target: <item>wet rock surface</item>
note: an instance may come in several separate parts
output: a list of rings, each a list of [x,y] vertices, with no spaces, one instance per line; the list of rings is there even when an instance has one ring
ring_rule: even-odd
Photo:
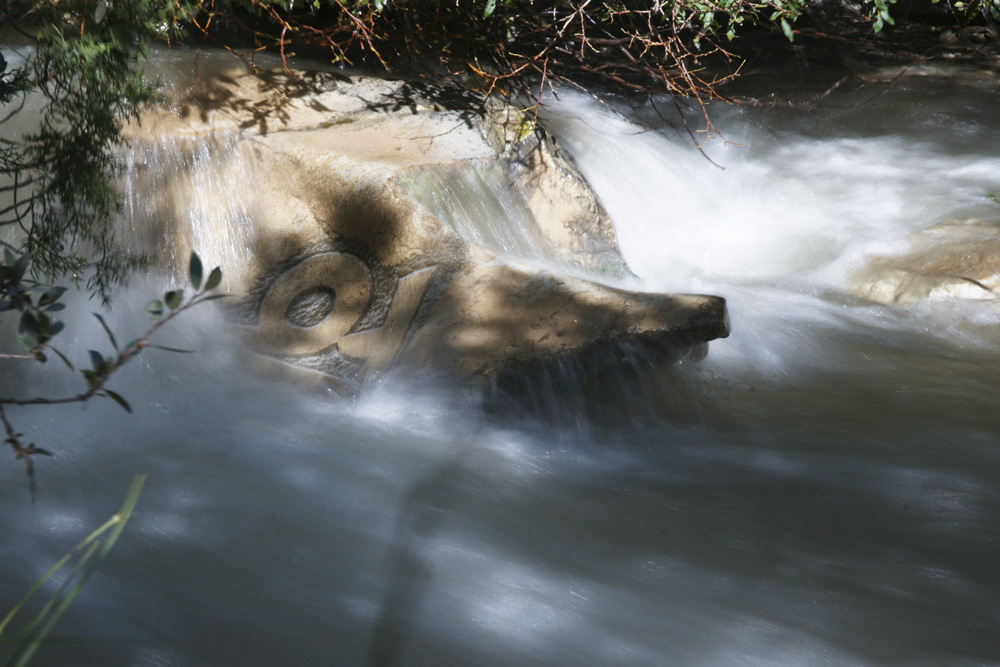
[[[1000,223],[974,218],[941,223],[908,238],[909,252],[896,257],[882,257],[872,260],[869,265],[852,275],[848,283],[849,289],[858,296],[887,305],[910,305],[924,300],[965,299],[998,302],[997,290],[1000,286]]]
[[[263,355],[340,380],[356,380],[403,362],[458,375],[493,375],[514,364],[567,355],[618,340],[647,341],[675,351],[674,359],[729,332],[724,299],[710,296],[638,294],[532,266],[472,243],[417,203],[405,186],[415,170],[485,162],[502,163],[528,202],[540,232],[554,246],[555,259],[586,269],[595,257],[618,256],[611,222],[596,196],[569,161],[542,132],[513,142],[510,123],[497,122],[497,111],[461,94],[392,81],[319,76],[307,82],[276,75],[271,80],[236,74],[223,76],[144,122],[144,137],[234,137],[241,150],[231,151],[230,160],[250,160],[253,166],[241,189],[242,206],[253,223],[246,262],[224,268],[238,302],[233,315],[244,326],[250,345]],[[185,217],[186,196],[164,197],[158,217]],[[161,189],[187,192],[200,182],[181,173]],[[180,254],[198,248],[197,230],[176,236]],[[231,174],[240,172],[223,163],[211,167]]]

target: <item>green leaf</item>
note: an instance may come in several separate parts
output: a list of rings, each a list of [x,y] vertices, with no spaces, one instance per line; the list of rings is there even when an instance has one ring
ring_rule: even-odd
[[[116,340],[112,332],[101,315],[97,313],[92,313],[99,322],[107,335],[115,351],[119,350]]]
[[[76,371],[73,365],[68,359],[68,358],[59,351],[53,347],[48,348],[57,355],[66,365],[71,371]]]
[[[22,312],[30,305],[30,295],[23,291],[17,291],[10,295],[10,299],[12,308]]]
[[[55,303],[68,289],[64,287],[54,287],[43,293],[37,304],[40,307],[44,307]]]
[[[167,351],[179,353],[193,353],[193,350],[188,350],[158,345],[150,344],[149,347],[151,347]]]
[[[484,19],[489,17],[494,12],[496,4],[496,0],[488,0],[488,1],[484,10],[483,17]]]
[[[786,19],[781,19],[781,25],[782,29],[786,37],[790,42],[794,42],[794,34],[790,25]]]
[[[30,350],[34,350],[37,346],[37,340],[33,337],[26,334],[18,334],[18,340],[26,349]]]
[[[222,279],[222,272],[220,267],[216,267],[210,274],[205,285],[205,291],[210,291],[218,287]]]
[[[21,318],[19,325],[18,332],[25,335],[36,336],[41,333],[38,322],[33,314],[29,310],[25,310]]]
[[[191,283],[195,290],[199,290],[201,286],[203,274],[202,262],[196,252],[192,252],[189,265],[189,274]]]
[[[86,369],[81,372],[90,388],[94,388],[100,383],[102,378],[96,373],[92,370]]]
[[[162,317],[164,310],[163,302],[158,300],[152,300],[146,306],[146,310],[150,317],[155,320]]]
[[[104,364],[104,358],[98,351],[92,350],[88,351],[93,370],[97,372],[97,373],[101,373],[101,368]]]
[[[181,304],[183,300],[183,290],[173,290],[165,293],[164,300],[165,304],[172,310],[176,310]]]
[[[15,261],[12,274],[12,281],[16,283],[19,282],[26,272],[30,262],[30,257],[28,254],[24,254]]]
[[[39,313],[37,317],[38,327],[41,333],[45,336],[49,336],[51,329],[51,321],[45,313]]]
[[[130,406],[126,400],[116,392],[104,388],[104,393],[113,400],[117,403],[127,412],[131,414],[132,410]]]

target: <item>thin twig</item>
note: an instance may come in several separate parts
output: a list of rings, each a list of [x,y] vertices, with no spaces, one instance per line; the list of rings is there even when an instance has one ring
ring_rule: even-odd
[[[149,345],[149,340],[158,329],[185,311],[203,301],[207,291],[202,291],[195,294],[190,301],[162,319],[155,322],[143,337],[137,340],[130,346],[120,352],[104,374],[100,376],[85,392],[72,396],[53,399],[44,397],[38,397],[29,399],[7,398],[0,398],[0,404],[24,406],[31,405],[54,405],[87,401],[99,392],[103,390],[105,385],[115,371],[121,367],[123,363]]]

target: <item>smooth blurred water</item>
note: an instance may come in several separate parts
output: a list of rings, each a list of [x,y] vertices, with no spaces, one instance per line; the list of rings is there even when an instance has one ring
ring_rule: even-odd
[[[712,141],[704,148],[723,171],[693,149],[685,133],[642,128],[659,122],[649,108],[609,99],[632,123],[583,96],[567,93],[549,106],[547,125],[574,156],[615,220],[622,249],[641,289],[717,293],[729,299],[734,331],[699,364],[660,368],[641,359],[603,370],[558,365],[516,382],[477,390],[396,374],[371,384],[354,400],[255,365],[210,306],[169,326],[160,343],[198,350],[189,356],[151,350],[113,382],[135,407],[130,416],[108,400],[80,407],[10,411],[18,427],[58,456],[39,462],[39,496],[32,506],[22,466],[0,465],[0,609],[8,606],[67,549],[119,507],[132,474],[151,475],[132,524],[36,661],[45,665],[816,665],[995,665],[1000,663],[1000,340],[997,313],[980,305],[947,304],[901,309],[866,304],[845,293],[843,279],[870,254],[896,249],[904,235],[950,217],[1000,214],[986,195],[997,187],[1000,127],[996,95],[929,81],[901,83],[869,106],[812,113],[713,107],[715,122],[736,145]],[[134,285],[107,315],[121,333],[143,330],[142,302],[172,285],[167,277],[152,275]],[[2,378],[3,392],[64,394],[78,389],[68,374],[45,368]],[[87,302],[69,314],[67,352],[82,363],[87,348],[108,349]]]
[[[483,247],[495,249],[513,256],[543,262],[557,252],[539,230],[527,202],[503,163],[475,162],[470,164],[434,165],[416,170],[404,177],[403,185],[415,200],[466,239]]]

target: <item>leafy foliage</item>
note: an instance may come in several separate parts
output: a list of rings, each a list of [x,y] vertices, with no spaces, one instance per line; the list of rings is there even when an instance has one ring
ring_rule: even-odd
[[[142,262],[142,258],[129,256],[114,247],[111,219],[121,200],[111,181],[119,168],[113,149],[122,142],[122,123],[137,118],[142,106],[154,98],[153,88],[135,67],[151,37],[169,32],[192,9],[188,5],[146,0],[66,0],[32,2],[10,21],[35,42],[23,66],[11,67],[5,59],[0,60],[0,103],[7,105],[0,126],[6,126],[0,144],[0,202],[0,246],[30,256],[34,274],[52,280],[68,273],[78,282],[90,268],[90,286],[106,297],[110,285]],[[25,124],[19,114],[31,96],[41,109],[34,124]]]
[[[202,263],[197,254],[192,253],[189,264],[193,292],[186,300],[184,290],[170,290],[159,300],[151,301],[145,308],[154,322],[145,334],[121,346],[101,314],[93,313],[110,342],[112,352],[108,354],[95,350],[88,350],[89,368],[79,369],[86,388],[76,395],[58,398],[38,397],[32,398],[0,397],[0,421],[6,433],[4,443],[11,446],[17,458],[25,460],[34,493],[34,455],[52,455],[48,450],[23,441],[23,434],[16,431],[7,414],[5,406],[50,405],[85,402],[94,397],[108,397],[129,413],[133,410],[126,399],[106,386],[114,373],[148,347],[177,352],[184,351],[152,344],[150,340],[159,328],[193,306],[226,296],[212,293],[222,281],[222,270],[217,266],[202,287]],[[46,288],[28,277],[30,258],[27,254],[16,256],[6,248],[4,261],[0,265],[0,313],[14,311],[19,312],[18,339],[25,350],[19,354],[0,354],[0,362],[32,360],[45,364],[48,351],[55,353],[72,372],[77,370],[67,357],[52,346],[52,339],[64,329],[63,324],[52,317],[64,308],[60,300],[67,290],[63,287]]]
[[[736,38],[751,28],[783,33],[790,42],[805,34],[827,40],[835,51],[846,43],[871,41],[885,26],[894,24],[895,0],[830,0],[824,4],[807,0],[393,0],[235,0],[229,3],[203,2],[191,25],[208,38],[229,47],[234,45],[233,35],[243,35],[254,44],[244,54],[271,48],[284,58],[305,47],[314,57],[321,49],[336,63],[363,63],[415,67],[427,76],[479,90],[539,102],[549,81],[581,86],[594,82],[636,92],[690,96],[702,104],[720,96],[719,87],[737,73],[743,61],[733,49]],[[796,28],[796,22],[819,4],[838,7],[850,17],[838,24],[851,31],[846,37]],[[971,0],[960,13],[950,6],[938,12],[957,24],[984,13],[1000,16],[1000,0]],[[901,15],[914,3],[906,2]]]

